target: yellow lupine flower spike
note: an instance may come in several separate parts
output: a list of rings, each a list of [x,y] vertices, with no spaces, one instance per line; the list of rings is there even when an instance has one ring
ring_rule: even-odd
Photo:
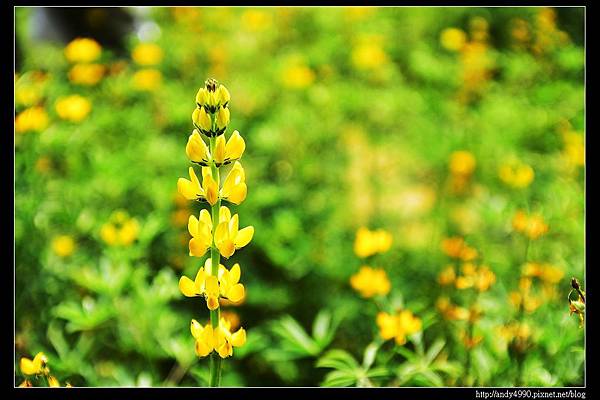
[[[229,173],[224,182],[220,194],[222,199],[238,205],[245,200],[247,193],[247,187],[245,183],[245,173],[241,164],[237,160]]]
[[[239,218],[236,213],[233,217],[224,219],[217,227],[215,233],[215,243],[221,254],[223,257],[228,258],[234,254],[235,250],[243,247],[251,241],[254,233],[254,226],[249,226],[239,230]],[[226,212],[224,216],[227,217]]]
[[[189,233],[193,236],[189,243],[189,256],[202,257],[212,245],[212,220],[209,212],[204,208],[200,213],[199,219],[192,215],[189,217],[188,226]]]

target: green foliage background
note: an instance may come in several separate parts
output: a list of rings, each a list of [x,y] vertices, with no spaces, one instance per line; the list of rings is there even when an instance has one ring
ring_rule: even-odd
[[[248,343],[224,363],[224,386],[409,385],[458,385],[468,373],[476,386],[532,385],[555,386],[583,385],[583,333],[575,316],[568,316],[569,277],[584,278],[584,168],[567,166],[559,127],[567,121],[575,132],[584,129],[583,9],[558,8],[556,27],[569,35],[569,40],[538,53],[513,47],[510,22],[519,17],[529,23],[533,38],[540,8],[382,8],[363,13],[341,8],[271,8],[151,9],[148,16],[161,30],[156,42],[164,50],[161,87],[151,92],[136,90],[131,79],[137,69],[129,54],[119,55],[104,48],[100,62],[109,66],[121,60],[124,69],[89,87],[69,83],[63,44],[36,42],[28,34],[32,9],[16,9],[17,40],[24,55],[19,75],[40,70],[48,74],[43,103],[51,121],[44,131],[15,135],[16,385],[22,381],[17,360],[44,351],[58,380],[78,386],[206,385],[208,360],[197,360],[189,330],[190,319],[206,320],[209,314],[203,303],[182,297],[176,285],[181,274],[193,277],[202,260],[187,257],[187,228],[173,224],[177,178],[187,176],[186,144],[196,92],[208,76],[225,83],[232,95],[230,132],[237,128],[248,144],[243,160],[249,190],[247,200],[238,207],[242,226],[254,225],[256,233],[252,243],[231,258],[241,264],[248,297],[243,305],[233,308],[248,332]],[[497,327],[515,319],[507,294],[517,287],[525,241],[511,232],[510,220],[518,208],[542,213],[551,230],[530,246],[529,257],[559,266],[566,274],[557,286],[558,297],[528,316],[535,340],[516,376],[517,362],[497,340]],[[436,277],[448,261],[438,244],[449,235],[464,235],[498,277],[495,285],[481,297],[486,312],[478,328],[484,342],[468,352],[457,338],[456,327],[444,321],[434,306],[441,291]],[[388,308],[406,306],[423,319],[425,330],[402,348],[377,341],[376,305],[354,293],[348,281],[362,263],[353,253],[354,232],[361,226],[390,230],[395,240],[392,249],[371,261],[387,271],[393,286]],[[489,56],[493,61],[490,78],[472,100],[464,102],[457,95],[463,86],[460,55],[442,48],[439,38],[444,28],[457,27],[467,32],[474,17],[482,17],[489,23]],[[446,190],[449,157],[454,150],[469,150],[477,160],[472,195],[451,197]],[[123,209],[140,222],[141,230],[135,245],[123,248],[109,247],[100,239],[99,230],[116,209]],[[534,167],[535,179],[526,189],[511,189],[498,178],[499,165],[514,156]],[[92,102],[92,113],[81,123],[62,121],[53,106],[60,96],[78,93]],[[388,59],[373,69],[359,69],[352,59],[360,40],[379,41]],[[301,88],[288,87],[285,78],[290,65],[304,65],[315,78]],[[52,238],[65,234],[75,238],[76,250],[64,259],[52,252]],[[435,193],[432,208],[416,206],[405,199],[417,189]],[[467,226],[451,212],[462,205],[476,222]],[[52,162],[48,172],[40,173],[35,164],[43,156]],[[189,203],[189,212],[197,214],[201,206]],[[128,40],[131,50],[139,41],[133,34]],[[342,372],[325,380],[331,369]]]

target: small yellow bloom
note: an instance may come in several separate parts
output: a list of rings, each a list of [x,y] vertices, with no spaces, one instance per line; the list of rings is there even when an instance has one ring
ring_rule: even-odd
[[[90,112],[92,107],[91,102],[87,99],[78,95],[71,95],[66,97],[60,98],[57,100],[55,105],[56,111],[60,118],[66,120],[74,122],[80,122],[85,119]]]
[[[470,176],[474,171],[476,166],[476,162],[475,158],[472,153],[466,151],[460,150],[462,151],[456,151],[451,154],[450,161],[450,170],[453,175],[466,176]]]
[[[136,89],[143,91],[153,91],[157,89],[160,85],[162,81],[162,76],[161,72],[155,69],[143,69],[136,72],[133,76],[133,84]]]
[[[447,28],[442,31],[440,38],[440,42],[442,46],[448,50],[453,51],[459,51],[465,44],[467,39],[466,34],[463,30],[456,28]]]
[[[129,246],[137,239],[140,229],[138,221],[134,218],[130,218],[128,214],[124,211],[118,210],[111,215],[110,220],[101,227],[100,234],[101,237],[104,242],[111,246]]]
[[[477,250],[471,247],[466,244],[463,238],[459,237],[450,237],[442,240],[441,248],[444,253],[450,257],[460,259],[463,261],[471,261],[475,259],[478,255]]]
[[[52,248],[55,253],[59,256],[64,258],[70,256],[74,252],[75,248],[75,243],[72,237],[66,235],[62,235],[53,239],[52,244]]]
[[[389,250],[393,241],[391,233],[381,229],[373,231],[371,231],[365,227],[362,227],[357,230],[354,245],[354,252],[358,257],[363,258],[379,253],[383,253]]]
[[[304,65],[290,65],[285,68],[282,72],[281,79],[283,86],[292,89],[301,89],[305,88],[309,86],[314,82],[315,78],[315,73],[308,67]]]
[[[36,375],[44,373],[47,373],[48,369],[46,366],[48,359],[42,351],[36,354],[33,360],[29,359],[25,357],[21,358],[20,363],[20,368],[22,373],[26,375]]]
[[[224,200],[226,200],[234,204],[238,205],[245,200],[247,193],[247,187],[245,181],[245,173],[240,161],[235,161],[233,167],[226,178],[220,191],[220,197]],[[234,145],[232,152],[239,151],[239,147],[237,150]]]
[[[65,49],[65,55],[68,61],[74,63],[87,63],[95,61],[100,57],[102,49],[100,45],[94,39],[86,38],[76,38],[67,45]]]
[[[220,216],[220,221],[215,232],[215,243],[220,252],[223,257],[228,258],[234,254],[235,250],[239,249],[247,245],[252,239],[254,232],[254,226],[249,226],[240,230],[238,229],[239,221],[238,213],[232,216],[228,208],[224,206],[221,207],[222,212]]]
[[[376,321],[380,331],[380,335],[384,340],[388,340],[394,338],[397,345],[402,345],[406,343],[406,336],[413,334],[420,331],[422,327],[422,323],[420,319],[414,316],[410,310],[402,310],[399,314],[391,315],[385,312],[380,312],[377,314]]]
[[[186,147],[186,153],[188,157],[191,161],[199,164],[203,166],[207,166],[211,158],[209,148],[201,137],[197,129],[194,129],[192,133],[189,137]]]
[[[31,82],[24,83],[18,82],[15,86],[15,103],[23,106],[30,107],[35,105],[39,103],[42,99],[42,89],[39,84],[29,83]]]
[[[351,54],[351,60],[354,66],[360,70],[374,70],[384,65],[388,62],[388,57],[382,46],[383,37],[378,36],[366,36],[361,39],[359,43],[353,47]]]
[[[362,266],[357,274],[352,275],[350,279],[350,283],[353,288],[360,293],[362,297],[369,298],[378,295],[386,295],[391,290],[391,285],[386,273],[383,269],[373,268],[366,266]]]
[[[101,80],[103,76],[105,71],[105,66],[98,64],[75,64],[70,70],[68,74],[69,80],[75,84],[86,85],[91,86],[97,84]]]
[[[189,232],[192,236],[192,238],[189,242],[189,256],[202,257],[211,246],[212,244],[212,219],[209,212],[205,209],[200,211],[199,219],[192,215],[189,216],[188,227]]]
[[[520,232],[524,234],[532,240],[537,239],[548,232],[549,228],[547,224],[544,221],[543,217],[539,215],[529,215],[529,216],[522,211],[518,210],[513,218],[512,224],[515,231]]]
[[[265,12],[257,10],[248,10],[243,12],[240,18],[241,25],[244,29],[248,31],[255,32],[262,31],[266,29],[271,25],[272,21],[271,15]]]
[[[143,43],[137,45],[132,52],[132,57],[135,63],[142,66],[151,66],[159,64],[162,60],[163,56],[163,52],[161,48],[157,45],[152,43]]]
[[[18,114],[15,119],[15,131],[18,133],[24,133],[30,131],[35,131],[40,132],[47,128],[49,124],[49,119],[47,114],[43,107],[38,106],[27,109]]]
[[[227,270],[224,266],[220,265],[219,267],[218,276],[220,291],[221,296],[234,303],[240,302],[245,297],[245,287],[239,282],[241,275],[241,271],[239,263],[235,263],[231,269],[232,270]]]
[[[564,146],[563,153],[566,157],[569,162],[576,166],[583,166],[585,163],[585,148],[584,137],[582,133],[571,131],[565,131],[563,134],[563,138]]]
[[[526,164],[520,163],[508,163],[502,165],[499,170],[499,176],[502,181],[506,184],[515,188],[524,188],[530,185],[533,180],[535,175],[534,171],[532,167]]]
[[[205,106],[197,108],[193,111],[192,120],[196,128],[208,136],[211,136],[212,126],[212,121],[207,111]]]
[[[246,341],[246,331],[242,328],[231,334],[229,322],[221,317],[218,328],[213,328],[210,323],[203,327],[193,318],[190,328],[192,335],[196,341],[196,354],[200,357],[205,357],[215,349],[221,358],[225,358],[233,355],[233,347],[240,347],[244,345]]]
[[[438,281],[440,285],[445,286],[451,284],[455,281],[456,277],[456,274],[453,266],[449,265],[443,271],[442,270],[438,276]]]
[[[228,108],[224,107],[220,107],[217,113],[216,123],[218,130],[223,130],[226,128],[230,121],[230,112]]]
[[[179,178],[177,185],[179,193],[189,200],[206,200],[211,206],[215,204],[218,198],[218,185],[213,178],[209,167],[203,167],[202,170],[203,180],[201,185],[192,167],[189,167],[189,173],[191,181],[184,178]]]

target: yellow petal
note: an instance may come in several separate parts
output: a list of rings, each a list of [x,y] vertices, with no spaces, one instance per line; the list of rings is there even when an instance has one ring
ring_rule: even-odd
[[[223,197],[229,197],[233,188],[239,185],[245,181],[245,174],[243,169],[240,163],[236,161],[233,167],[227,176],[223,184],[222,193]]]
[[[219,288],[218,279],[215,275],[210,275],[206,277],[206,286],[205,290],[207,295],[210,296],[214,297],[218,297],[219,293]]]
[[[238,249],[243,247],[247,245],[252,239],[254,232],[254,228],[253,226],[249,226],[240,230],[239,231],[235,239],[235,247]]]
[[[220,306],[219,305],[218,297],[214,296],[210,296],[206,298],[206,302],[207,306],[211,311],[216,309]]]
[[[188,220],[188,230],[192,237],[197,237],[198,233],[198,220],[194,215],[190,215],[189,219]]]
[[[239,218],[238,214],[235,214],[229,221],[228,227],[229,235],[230,238],[235,238],[238,233],[239,225]]]
[[[23,374],[28,375],[34,375],[34,374],[38,373],[38,370],[34,364],[33,361],[27,358],[23,357],[20,361],[20,369]]]
[[[235,130],[227,142],[225,151],[225,155],[226,159],[231,160],[236,160],[240,158],[245,150],[245,142],[237,130]]]
[[[212,231],[212,221],[210,213],[205,209],[204,209],[200,211],[199,221],[202,222],[208,226],[211,231]]]
[[[194,281],[195,287],[197,293],[201,294],[204,292],[206,276],[205,268],[201,267],[198,271]]]
[[[190,329],[192,336],[196,339],[200,338],[202,333],[204,329],[200,323],[198,323],[198,321],[194,319],[191,319]]]
[[[212,348],[206,343],[202,341],[198,340],[195,343],[195,351],[198,357],[204,357],[208,355],[212,350]]]
[[[229,221],[231,218],[231,213],[227,206],[221,206],[219,212],[219,222]]]
[[[229,272],[230,272],[229,279],[230,283],[233,284],[238,283],[241,275],[241,271],[239,263],[235,263]]]
[[[232,240],[228,239],[227,239],[217,243],[218,250],[219,248],[220,253],[223,257],[228,258],[232,256],[230,255],[233,255],[235,251],[235,246]]]
[[[232,334],[231,340],[231,344],[236,347],[240,347],[244,345],[246,341],[246,332],[244,328],[240,328],[239,330]]]
[[[179,193],[188,200],[195,200],[197,197],[197,190],[192,183],[188,180],[184,178],[179,178],[177,184],[177,188]]]
[[[192,238],[189,242],[189,255],[191,256],[198,257],[202,257],[207,251],[210,246],[210,243],[208,243],[200,238]]]
[[[223,198],[225,198],[230,202],[234,204],[238,205],[244,201],[247,195],[247,185],[243,182],[238,185],[232,187],[227,197],[223,196]]]
[[[49,387],[60,387],[60,384],[56,377],[52,376],[49,376],[48,379],[48,383]]]
[[[188,139],[186,147],[186,153],[188,157],[191,161],[199,163],[202,162],[207,163],[209,158],[209,150],[206,144],[201,137],[198,131],[194,130]]]
[[[229,102],[230,100],[230,94],[229,92],[224,85],[220,85],[216,92],[216,97],[219,103],[221,104],[225,104]]]
[[[227,341],[225,341],[222,345],[218,347],[217,351],[220,357],[223,358],[227,358],[227,357],[232,355],[233,351],[232,344]]]
[[[179,288],[182,294],[187,297],[194,297],[198,295],[194,282],[189,278],[185,276],[182,276],[179,281]]]
[[[218,164],[222,164],[225,160],[226,152],[226,146],[225,139],[223,135],[219,135],[221,136],[218,136],[215,143],[215,147],[213,157],[214,161]]]
[[[217,203],[218,197],[218,186],[212,177],[207,175],[203,181],[203,187],[205,194],[206,199],[211,206]]]
[[[244,286],[242,284],[238,283],[231,287],[227,293],[227,298],[231,301],[235,303],[236,303],[243,299],[245,292]]]
[[[229,124],[230,120],[230,112],[228,108],[221,107],[218,112],[216,120],[218,129],[223,129]]]
[[[194,124],[204,132],[210,132],[212,127],[212,122],[210,116],[206,111],[204,107],[200,108],[196,108],[193,113],[192,117]]]

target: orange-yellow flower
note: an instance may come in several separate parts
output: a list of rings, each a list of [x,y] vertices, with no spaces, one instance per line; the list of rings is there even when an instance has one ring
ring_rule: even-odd
[[[406,343],[406,336],[413,334],[420,331],[422,327],[422,323],[420,319],[414,315],[410,310],[404,310],[397,314],[393,315],[384,312],[380,312],[377,314],[376,321],[380,331],[380,335],[384,340],[388,340],[394,338],[397,345],[402,345]]]
[[[93,39],[87,38],[76,38],[67,45],[64,52],[68,61],[74,63],[88,63],[96,60],[100,57],[102,49],[98,42]]]
[[[366,266],[362,266],[359,271],[350,278],[350,283],[353,288],[360,293],[361,297],[368,298],[378,295],[386,295],[391,290],[391,285],[386,273],[383,269],[373,268]]]
[[[365,227],[362,227],[357,230],[354,245],[354,251],[357,256],[363,258],[379,253],[385,252],[389,250],[392,244],[392,235],[388,232],[382,229],[371,231]]]

